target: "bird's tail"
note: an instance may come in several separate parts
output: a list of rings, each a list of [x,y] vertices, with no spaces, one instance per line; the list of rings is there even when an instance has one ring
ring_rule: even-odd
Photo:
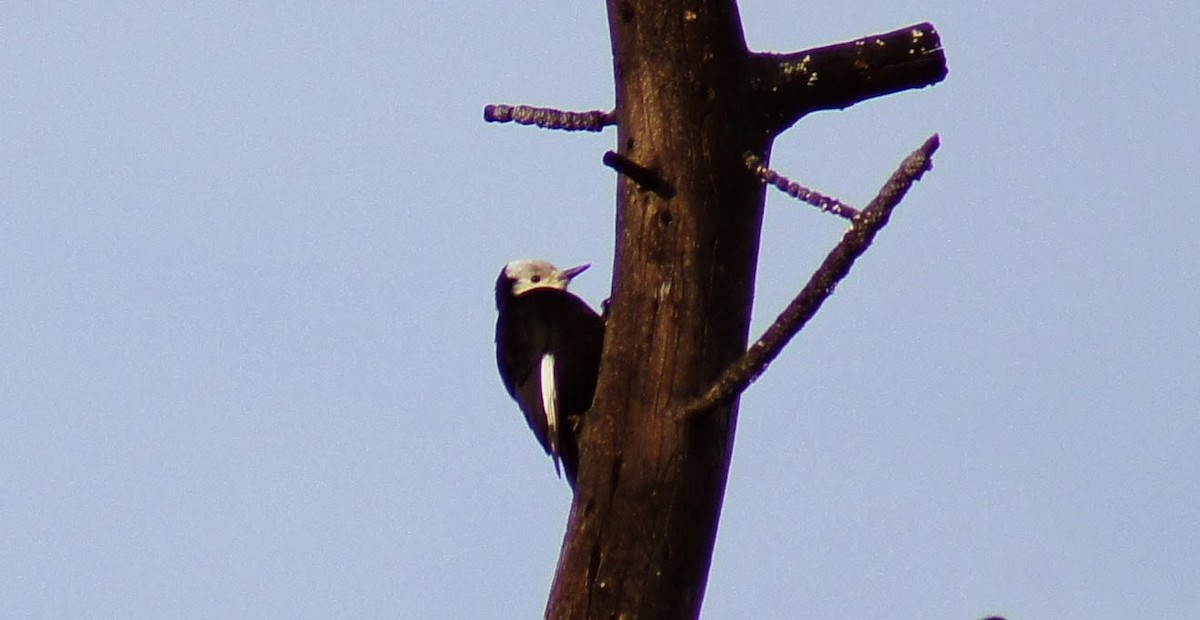
[[[559,423],[557,407],[558,401],[556,377],[556,365],[554,355],[548,353],[542,356],[540,367],[540,382],[543,411],[546,417],[548,440],[551,455],[557,475],[561,478],[560,456],[558,442],[558,427]]]

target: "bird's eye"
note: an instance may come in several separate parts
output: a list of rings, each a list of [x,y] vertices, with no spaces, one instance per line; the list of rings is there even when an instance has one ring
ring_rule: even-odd
[[[539,275],[534,275],[530,278],[532,283],[539,283],[541,280],[541,276]]]

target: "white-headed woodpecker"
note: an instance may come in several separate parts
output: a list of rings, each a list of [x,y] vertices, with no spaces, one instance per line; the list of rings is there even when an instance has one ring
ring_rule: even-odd
[[[570,485],[574,487],[578,466],[577,433],[580,415],[590,409],[598,374],[604,334],[604,320],[582,300],[566,290],[572,278],[587,269],[589,265],[560,270],[546,261],[527,259],[509,262],[500,273],[496,286],[498,317],[495,337],[499,372],[506,389],[517,402],[537,440],[554,461],[556,472],[564,473]]]

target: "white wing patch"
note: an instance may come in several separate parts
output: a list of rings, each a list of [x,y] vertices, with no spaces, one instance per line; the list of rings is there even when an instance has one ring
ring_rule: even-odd
[[[553,354],[547,353],[542,356],[540,367],[540,388],[543,410],[546,417],[549,447],[556,471],[561,478],[557,440],[558,415],[557,410],[557,389],[555,377],[555,358]]]

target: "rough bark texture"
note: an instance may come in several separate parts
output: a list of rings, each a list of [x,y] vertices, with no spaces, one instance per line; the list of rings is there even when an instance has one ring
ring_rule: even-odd
[[[752,110],[744,80],[749,59],[733,1],[706,2],[687,10],[676,2],[609,2],[616,82],[619,154],[656,173],[671,192],[649,191],[623,176],[619,186],[614,287],[604,365],[595,401],[581,440],[588,445],[548,614],[552,618],[674,618],[695,616],[702,600],[729,461],[736,404],[685,424],[669,418],[664,412],[693,398],[745,350],[758,249],[764,189],[744,168],[742,152],[764,153],[769,142],[762,115]]]
[[[844,58],[855,41],[806,61],[802,53],[786,56],[753,55],[747,50],[734,0],[608,0],[614,59],[618,153],[605,160],[620,172],[613,293],[597,395],[582,430],[579,481],[546,615],[551,618],[691,618],[699,615],[723,496],[737,413],[736,397],[699,416],[670,415],[703,394],[720,374],[746,350],[765,188],[744,166],[746,151],[767,158],[772,138],[806,112],[931,83],[945,75],[907,80],[891,75],[885,83],[873,80],[863,62],[851,63],[857,74],[840,80],[836,72],[800,75],[823,62]]]

